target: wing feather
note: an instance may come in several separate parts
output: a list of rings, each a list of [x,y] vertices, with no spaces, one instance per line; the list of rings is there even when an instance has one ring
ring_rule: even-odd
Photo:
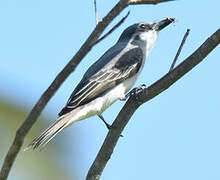
[[[139,71],[143,58],[143,54],[141,49],[136,47],[130,50],[122,56],[119,58],[116,56],[103,67],[93,74],[91,72],[87,72],[95,69],[90,69],[93,67],[90,67],[76,88],[73,92],[68,101],[66,105],[59,114],[59,116],[63,115],[69,112],[77,107],[85,104],[89,102],[90,102],[96,98],[101,96],[120,83],[124,80],[131,77]],[[86,76],[88,74],[92,74],[90,77]],[[115,63],[113,64],[109,64],[113,62]]]

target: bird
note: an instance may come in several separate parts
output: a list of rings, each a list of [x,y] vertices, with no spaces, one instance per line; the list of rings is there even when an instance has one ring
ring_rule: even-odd
[[[40,147],[44,147],[52,138],[65,128],[77,121],[85,119],[91,116],[97,115],[101,118],[108,128],[112,127],[105,122],[102,113],[117,100],[126,100],[127,94],[134,84],[143,68],[146,58],[151,50],[156,41],[158,36],[158,32],[171,23],[175,21],[175,18],[167,18],[157,22],[144,22],[136,23],[126,28],[122,33],[115,45],[114,45],[109,49],[93,64],[89,67],[69,98],[65,106],[60,112],[57,119],[25,148],[26,151],[31,148],[36,149]]]

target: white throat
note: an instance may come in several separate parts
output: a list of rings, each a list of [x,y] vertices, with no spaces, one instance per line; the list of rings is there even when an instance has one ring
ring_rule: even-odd
[[[141,40],[146,42],[146,51],[148,54],[154,45],[156,40],[157,40],[158,32],[156,31],[147,31],[149,32],[145,32],[140,34],[140,38]]]

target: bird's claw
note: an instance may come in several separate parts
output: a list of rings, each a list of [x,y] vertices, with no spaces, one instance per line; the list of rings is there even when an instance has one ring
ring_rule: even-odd
[[[138,94],[143,92],[143,90],[147,87],[145,86],[147,85],[143,84],[135,88],[133,88],[128,94],[127,93],[125,97],[127,98],[131,96],[134,96],[136,100],[140,101],[140,94]]]

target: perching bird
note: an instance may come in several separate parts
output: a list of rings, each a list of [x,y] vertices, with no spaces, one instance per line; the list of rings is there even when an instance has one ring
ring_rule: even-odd
[[[142,22],[130,26],[124,30],[116,44],[107,51],[100,59],[90,66],[77,86],[71,95],[66,105],[59,114],[59,116],[51,126],[50,126],[31,142],[26,149],[33,147],[34,150],[40,146],[45,145],[56,135],[62,130],[75,122],[97,114],[103,121],[102,112],[118,99],[125,99],[127,92],[131,89],[144,66],[145,60],[157,38],[159,31],[175,20],[172,18],[167,18],[163,20],[155,23],[148,23]]]

